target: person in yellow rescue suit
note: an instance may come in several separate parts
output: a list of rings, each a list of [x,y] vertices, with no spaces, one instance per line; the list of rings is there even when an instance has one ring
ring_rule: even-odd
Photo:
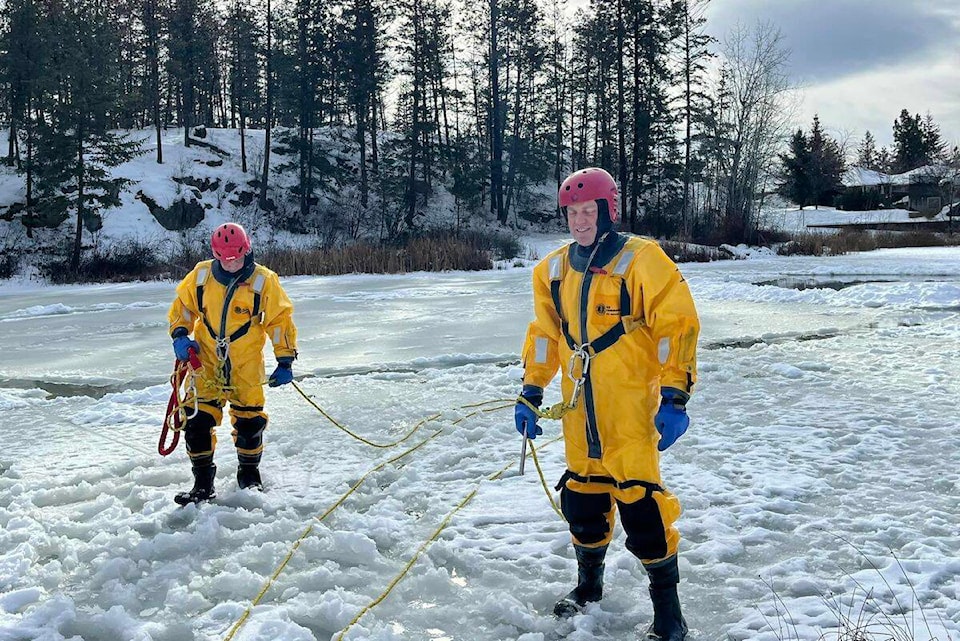
[[[613,228],[619,214],[616,181],[603,169],[591,168],[575,172],[562,183],[558,196],[575,242],[546,256],[533,270],[535,320],[530,324],[523,347],[524,385],[515,410],[517,429],[529,439],[541,433],[533,407],[539,407],[544,390],[562,365],[566,373],[561,384],[564,401],[576,407],[562,417],[567,469],[559,483],[562,512],[569,525],[578,564],[578,586],[555,605],[554,612],[559,617],[571,616],[602,597],[604,558],[613,534],[615,514],[618,510],[626,536],[626,548],[640,559],[649,577],[654,619],[645,638],[681,641],[687,633],[677,593],[679,534],[675,524],[681,510],[679,501],[663,484],[659,467],[660,453],[676,441],[690,423],[684,409],[696,377],[696,348],[700,324],[688,286],[677,267],[653,240],[618,234]]]
[[[169,326],[176,358],[187,361],[191,348],[198,353],[202,366],[196,377],[197,413],[187,420],[184,430],[186,447],[192,467],[194,486],[190,491],[177,494],[174,500],[179,504],[197,503],[216,497],[214,483],[216,468],[213,459],[216,442],[215,428],[221,423],[224,403],[229,401],[233,437],[238,456],[237,482],[240,488],[263,489],[259,466],[263,449],[263,434],[269,418],[264,411],[264,366],[263,349],[266,338],[270,338],[278,365],[268,381],[271,388],[293,381],[292,364],[296,357],[296,328],[292,318],[293,306],[274,272],[254,262],[250,240],[242,226],[226,222],[212,233],[211,244],[215,259],[199,262],[177,287],[177,296],[169,311]],[[192,400],[188,399],[188,412],[192,410]]]

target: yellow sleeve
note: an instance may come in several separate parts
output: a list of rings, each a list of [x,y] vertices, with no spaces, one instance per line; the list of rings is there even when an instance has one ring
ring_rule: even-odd
[[[633,289],[639,284],[645,322],[650,332],[656,347],[661,367],[661,386],[676,388],[689,393],[697,378],[696,354],[700,325],[695,305],[687,283],[676,265],[655,242],[650,242],[640,253],[633,269],[635,283]]]
[[[176,296],[168,312],[169,332],[172,337],[175,332],[182,335],[184,328],[187,334],[193,333],[195,323],[200,315],[196,298],[197,276],[200,263],[179,283],[176,289]]]
[[[264,330],[272,343],[274,352],[276,358],[297,358],[297,332],[293,319],[293,305],[283,288],[276,273],[270,272],[268,277],[261,308],[263,315],[263,324]]]
[[[533,271],[533,297],[535,318],[528,327],[522,351],[522,359],[524,370],[524,385],[531,385],[544,388],[551,382],[559,367],[558,343],[561,338],[560,320],[558,316],[551,296],[549,274],[549,257],[536,266]]]

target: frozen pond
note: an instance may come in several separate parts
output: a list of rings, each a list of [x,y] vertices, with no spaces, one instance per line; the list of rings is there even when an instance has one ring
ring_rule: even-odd
[[[463,418],[468,403],[516,396],[518,351],[531,311],[529,267],[487,272],[285,279],[300,333],[299,383],[325,410],[371,440],[389,442],[426,415],[442,414],[408,442],[409,446],[443,428],[421,449],[375,472],[323,522],[316,520],[367,472],[405,449],[373,450],[333,428],[290,387],[268,391],[269,428],[263,467],[266,493],[237,492],[229,425],[219,427],[217,503],[177,510],[171,500],[190,475],[183,451],[162,459],[155,450],[172,361],[165,317],[175,283],[42,287],[0,284],[0,407],[4,421],[0,473],[0,639],[223,640],[308,525],[314,526],[235,639],[335,639],[360,610],[380,595],[462,499],[477,491],[389,596],[347,632],[345,639],[608,640],[633,638],[650,620],[645,576],[618,533],[608,558],[605,599],[569,623],[550,617],[552,602],[570,588],[576,571],[564,524],[551,509],[536,474],[488,479],[516,458],[518,445],[510,410]],[[701,313],[700,383],[689,406],[692,428],[663,458],[664,477],[682,502],[681,597],[694,640],[817,638],[837,622],[830,595],[855,596],[856,585],[874,589],[892,622],[914,627],[916,639],[960,639],[960,418],[960,249],[915,249],[826,258],[765,259],[683,266]],[[538,446],[550,485],[564,469],[557,424],[547,422]],[[792,617],[788,632],[778,627],[776,608]],[[555,384],[546,400],[559,400]]]

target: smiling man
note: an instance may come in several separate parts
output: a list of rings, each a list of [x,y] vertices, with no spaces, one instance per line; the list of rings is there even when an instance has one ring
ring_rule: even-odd
[[[566,373],[561,386],[564,402],[574,407],[562,417],[567,469],[560,481],[561,507],[569,526],[578,563],[578,585],[553,608],[556,616],[569,617],[602,597],[604,558],[613,534],[615,514],[619,510],[628,550],[640,559],[649,576],[654,618],[646,638],[681,641],[687,632],[677,593],[679,534],[674,524],[680,513],[679,500],[663,486],[659,466],[659,455],[687,430],[686,402],[696,379],[696,349],[700,323],[689,289],[678,269],[654,241],[619,234],[613,229],[618,217],[618,191],[614,179],[603,169],[589,168],[574,173],[563,182],[558,195],[575,242],[548,255],[533,271],[534,316],[523,346],[524,386],[515,413],[517,431],[531,439],[542,433],[534,409],[542,403],[543,391],[562,365]]]

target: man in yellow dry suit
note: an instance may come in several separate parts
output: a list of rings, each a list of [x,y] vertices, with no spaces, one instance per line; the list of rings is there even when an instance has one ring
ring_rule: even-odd
[[[187,361],[191,350],[198,352],[202,367],[196,374],[197,413],[187,420],[184,430],[186,447],[192,466],[194,485],[190,491],[177,494],[174,501],[184,505],[214,498],[216,426],[220,424],[224,402],[229,402],[233,437],[239,460],[237,479],[240,488],[263,489],[259,466],[263,449],[263,434],[269,418],[264,411],[264,369],[263,346],[269,336],[278,365],[268,381],[271,387],[293,381],[292,364],[296,357],[296,329],[292,319],[293,307],[274,272],[254,262],[250,240],[242,226],[226,222],[212,233],[211,246],[215,259],[199,262],[177,287],[177,296],[169,311],[170,334],[177,359]]]
[[[562,417],[567,469],[559,484],[562,511],[569,524],[578,563],[578,586],[555,605],[555,615],[565,617],[581,612],[586,603],[601,600],[605,554],[613,533],[615,514],[619,510],[628,549],[640,559],[649,577],[654,619],[646,638],[681,641],[687,633],[677,594],[679,533],[674,524],[681,511],[679,500],[662,485],[658,455],[678,439],[690,424],[684,407],[696,378],[696,348],[700,323],[689,289],[677,267],[654,241],[619,234],[612,229],[618,217],[618,194],[615,180],[603,169],[588,168],[569,176],[559,190],[559,203],[564,210],[575,242],[551,253],[533,269],[535,320],[530,324],[523,347],[524,387],[515,410],[517,429],[529,439],[541,433],[533,407],[539,407],[544,390],[562,365],[565,373],[561,386],[564,400],[576,407]]]

